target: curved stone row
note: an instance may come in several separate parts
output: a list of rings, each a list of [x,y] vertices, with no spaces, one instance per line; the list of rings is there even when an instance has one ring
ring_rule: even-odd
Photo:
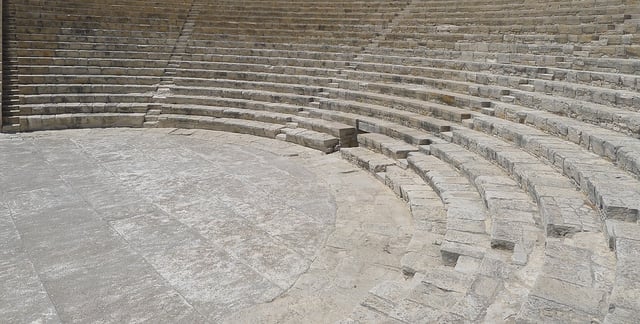
[[[636,0],[553,2],[461,0],[365,1],[208,1],[158,2],[150,9],[141,2],[107,1],[108,11],[92,3],[53,2],[43,9],[37,0],[9,2],[7,15],[16,19],[4,66],[12,82],[3,82],[3,131],[88,127],[176,127],[221,130],[285,140],[330,153],[341,149],[343,156],[378,176],[415,209],[414,219],[424,225],[408,250],[402,269],[412,282],[382,282],[352,315],[352,321],[383,320],[411,322],[422,320],[610,322],[638,321],[638,258],[640,203],[640,77],[639,48],[640,6]],[[427,203],[443,217],[425,220],[419,207]],[[127,13],[137,13],[136,18],[123,21]],[[568,269],[579,269],[575,278]]]

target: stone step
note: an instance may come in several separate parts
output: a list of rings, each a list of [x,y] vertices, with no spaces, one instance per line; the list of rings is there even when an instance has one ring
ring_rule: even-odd
[[[205,116],[193,116],[178,114],[163,114],[159,117],[158,126],[168,128],[174,127],[192,129],[203,129],[245,134],[253,135],[262,137],[275,138],[285,126],[281,125],[261,122],[248,120],[225,118],[220,118]]]
[[[243,90],[266,91],[276,93],[301,95],[312,96],[317,94],[323,89],[318,86],[309,86],[296,84],[292,84],[272,82],[250,81],[237,80],[221,79],[197,80],[197,85],[189,85],[184,77],[179,79],[173,79],[177,86],[173,87],[174,91],[184,94],[191,94],[198,95],[209,89],[223,89],[230,88],[236,90]]]
[[[205,107],[211,106],[237,108],[266,111],[288,114],[296,114],[301,111],[304,107],[298,105],[283,103],[274,103],[262,101],[240,98],[234,98],[211,96],[185,96],[172,94],[160,100],[163,105],[184,106],[188,107],[192,106],[196,107],[200,106]]]
[[[615,279],[609,300],[609,312],[606,316],[604,323],[631,323],[637,321],[640,310],[640,306],[634,297],[640,290],[640,286],[639,281],[635,279],[640,275],[640,271],[637,265],[640,264],[640,257],[637,252],[640,250],[640,225],[614,220],[608,220],[607,229],[609,229],[608,238],[610,246],[615,249],[616,261],[617,259],[616,268]]]
[[[442,202],[432,188],[426,185],[408,187],[414,190],[405,190],[403,196],[408,202],[414,222],[415,231],[407,247],[407,251],[401,260],[402,273],[406,276],[413,276],[417,273],[423,273],[433,266],[442,264],[440,246],[443,242],[446,231],[446,211]]]
[[[3,124],[5,125],[1,125],[0,130],[1,132],[6,133],[15,133],[20,131],[20,124]]]
[[[331,98],[341,99],[366,103],[410,111],[416,113],[433,116],[443,120],[458,122],[464,119],[469,119],[472,113],[468,110],[448,105],[439,104],[428,100],[449,100],[441,91],[433,90],[438,92],[432,96],[426,94],[429,89],[420,90],[404,85],[387,84],[368,82],[361,83],[348,80],[341,80],[341,89],[325,89],[325,92],[329,93]]]
[[[359,134],[357,138],[359,144],[374,151],[379,152],[394,159],[405,159],[409,152],[417,152],[418,148],[403,141],[396,140],[385,135],[377,133],[366,133],[364,134]]]
[[[455,269],[446,267],[434,267],[419,275],[420,285],[418,285],[411,290],[406,300],[415,303],[414,305],[431,311],[423,313],[423,321],[428,322],[458,322],[463,320],[460,314],[453,314],[454,310],[459,302],[464,299],[474,280],[474,276],[456,271]]]
[[[183,87],[175,86],[171,88],[173,97],[186,98],[184,97],[199,98],[220,98],[241,99],[266,102],[305,106],[314,99],[313,95],[304,95],[293,93],[287,93],[270,91],[255,89],[216,88],[206,87],[199,88],[197,87]]]
[[[216,106],[184,105],[173,105],[162,104],[162,114],[180,114],[198,116],[204,116],[220,118],[230,118],[250,120],[275,124],[281,124],[283,125],[292,121],[293,116],[286,114],[275,112],[237,108],[232,108]]]
[[[147,92],[143,93],[127,93],[123,94],[117,93],[63,93],[53,94],[31,95],[20,95],[20,104],[30,105],[33,104],[50,104],[83,103],[89,104],[98,102],[107,103],[146,103],[153,94],[153,92]]]
[[[355,101],[336,99],[326,99],[320,99],[320,109],[331,110],[373,117],[386,120],[406,126],[434,133],[445,132],[450,130],[452,123],[435,118],[408,111],[401,110],[373,104],[363,103]]]
[[[446,163],[434,157],[420,153],[410,153],[407,159],[409,166],[429,184],[438,194],[444,203],[447,210],[447,230],[441,248],[440,248],[444,264],[450,266],[455,266],[460,256],[466,256],[481,260],[485,253],[490,247],[490,238],[487,232],[487,223],[489,219],[486,208],[478,192],[469,182],[454,169]]]
[[[574,323],[588,321],[602,321],[613,309],[607,301],[609,292],[614,284],[612,275],[615,268],[615,257],[600,245],[595,243],[604,243],[604,238],[598,233],[588,233],[581,237],[577,238],[575,243],[567,242],[556,239],[547,239],[543,266],[531,291],[517,316],[515,321],[536,322],[562,321]],[[605,276],[592,276],[593,269],[599,269]]]
[[[430,154],[454,166],[462,172],[477,189],[482,198],[491,218],[491,247],[513,251],[512,260],[518,264],[526,264],[536,242],[544,236],[541,226],[540,215],[536,204],[520,187],[518,183],[507,175],[502,169],[479,156],[455,144],[431,144],[430,149]]]
[[[518,73],[528,73],[524,75],[529,77],[529,73],[548,73],[544,71],[536,72],[540,65],[558,72],[557,68],[566,71],[573,68],[581,73],[591,73],[603,76],[594,79],[602,79],[606,75],[612,76],[617,72],[633,74],[638,71],[631,62],[614,58],[601,57],[583,58],[574,62],[573,58],[561,55],[522,53],[513,52],[509,53],[468,51],[464,50],[422,49],[415,49],[385,48],[384,51],[375,52],[361,55],[368,61],[385,62],[391,62],[403,65],[424,66],[439,66],[446,65],[453,69],[459,69],[461,63],[471,71],[494,71],[499,73],[504,70],[513,70]]]
[[[395,165],[397,163],[392,159],[379,154],[377,154],[368,149],[360,147],[354,147],[352,148],[342,148],[340,151],[342,158],[374,174],[385,172],[387,167]]]
[[[88,95],[104,93],[124,94],[129,93],[142,93],[155,90],[155,85],[123,84],[113,85],[109,84],[19,84],[15,92],[24,95],[60,94],[76,94],[87,93]]]
[[[73,114],[38,115],[20,116],[20,131],[54,130],[59,129],[86,128],[128,127],[142,127],[145,115],[144,113],[77,113]]]
[[[303,75],[295,75],[289,71],[283,71],[287,73],[275,73],[269,68],[269,72],[237,71],[215,70],[197,70],[197,77],[192,75],[192,70],[181,70],[177,71],[178,77],[174,78],[175,85],[185,86],[208,87],[216,87],[253,88],[257,87],[266,90],[272,87],[285,87],[298,93],[315,93],[323,89],[320,87],[329,86],[329,79],[325,77],[318,77]]]
[[[563,176],[552,166],[541,161],[536,157],[512,145],[497,138],[474,131],[461,128],[454,130],[452,140],[455,143],[469,150],[482,156],[486,159],[497,164],[519,183],[522,188],[537,202],[547,237],[560,237],[584,231],[597,232],[602,225],[597,212],[587,202],[587,197],[576,190],[576,185],[569,179]]]
[[[340,147],[352,147],[357,146],[357,132],[356,128],[342,123],[315,118],[310,118],[299,116],[292,117],[292,121],[297,123],[299,127],[323,133],[327,133],[340,139]]]
[[[331,135],[306,129],[299,129],[283,128],[280,133],[284,135],[286,141],[294,143],[321,151],[325,153],[332,153],[336,150],[339,143],[339,139]]]
[[[490,117],[483,117],[477,121],[474,121],[474,128],[497,135],[512,142],[517,146],[556,165],[564,175],[574,180],[587,195],[590,201],[602,211],[607,218],[614,218],[633,221],[637,221],[640,215],[640,182],[636,177],[618,168],[612,163],[572,143],[523,125],[513,125],[513,123],[497,120]],[[610,179],[616,179],[615,184]]]
[[[305,112],[314,117],[328,120],[332,120],[354,126],[360,131],[370,133],[377,133],[386,135],[393,138],[405,141],[407,143],[417,145],[428,144],[438,138],[424,131],[388,121],[372,117],[368,117],[357,114],[314,108],[309,108],[305,108]]]
[[[156,120],[152,121],[147,121],[143,122],[143,128],[156,128],[158,125],[158,121]]]
[[[601,127],[547,112],[516,106],[502,106],[495,109],[496,117],[518,123],[523,123],[571,142],[577,144],[590,151],[617,163],[619,167],[634,174],[636,177],[640,177],[640,141],[626,134],[615,131],[605,129]],[[483,130],[488,126],[496,128],[500,126],[495,124],[503,124],[503,121],[480,118],[479,124],[487,126],[479,128]]]
[[[145,113],[147,110],[147,105],[143,102],[66,102],[68,103],[34,104],[19,104],[19,115],[23,116],[30,115],[50,115],[63,114],[86,113]]]
[[[255,110],[243,108],[233,108],[214,106],[188,105],[164,104],[162,107],[162,113],[167,114],[179,114],[207,116],[221,118],[232,118],[250,120],[284,125],[286,124],[295,123],[297,127],[331,135],[340,139],[340,145],[343,147],[349,147],[357,145],[355,128],[344,124],[313,118],[306,118],[293,115],[265,110]]]
[[[419,271],[423,271],[433,265],[441,264],[439,249],[446,226],[446,217],[442,202],[436,193],[418,175],[411,171],[397,166],[397,161],[362,147],[341,149],[341,154],[344,159],[360,167],[374,175],[393,191],[409,205],[414,222],[414,230],[406,252],[401,261],[403,274],[407,276],[412,276]]]

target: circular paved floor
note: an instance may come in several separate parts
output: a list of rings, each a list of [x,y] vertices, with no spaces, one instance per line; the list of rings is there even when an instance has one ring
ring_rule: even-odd
[[[53,322],[139,322],[230,322],[261,321],[268,322],[329,321],[345,316],[376,281],[398,277],[398,262],[412,227],[407,207],[380,183],[333,155],[326,155],[288,143],[242,135],[204,131],[178,130],[109,129],[60,131],[0,136],[0,317],[9,321],[27,322],[44,319]]]

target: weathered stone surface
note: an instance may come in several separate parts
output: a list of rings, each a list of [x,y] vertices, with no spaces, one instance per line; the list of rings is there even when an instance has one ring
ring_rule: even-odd
[[[637,1],[540,3],[421,1],[310,1],[275,1],[238,7],[230,0],[193,2],[158,0],[151,7],[138,0],[125,4],[112,0],[75,6],[64,0],[40,1],[6,0],[4,11],[2,131],[115,127],[185,127],[170,133],[123,131],[120,137],[98,141],[95,132],[81,132],[73,140],[44,133],[0,139],[0,182],[0,198],[0,314],[5,321],[96,322],[335,322],[425,323],[500,322],[640,322],[638,299],[638,221],[640,217],[640,95]],[[359,131],[362,144],[391,158],[361,150],[343,151],[342,156],[369,171],[373,176],[289,144],[294,143],[329,153],[356,144]],[[279,139],[285,143],[216,135],[191,129],[207,129]],[[461,272],[469,288],[448,290]],[[407,203],[408,207],[379,183],[369,187],[376,178]],[[237,17],[256,18],[247,23]]]
[[[0,227],[3,280],[1,316],[13,322],[34,321],[58,322],[111,320],[118,321],[146,320],[175,322],[252,321],[248,317],[264,319],[316,320],[322,318],[343,319],[378,280],[401,278],[400,259],[409,240],[411,224],[408,207],[378,182],[334,157],[287,143],[247,136],[204,131],[164,129],[146,130],[85,130],[1,136],[2,152],[16,152],[0,159],[1,171],[14,164],[11,174],[2,173]]]

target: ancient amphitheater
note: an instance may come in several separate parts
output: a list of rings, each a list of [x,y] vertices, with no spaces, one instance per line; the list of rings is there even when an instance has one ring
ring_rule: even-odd
[[[130,323],[640,323],[640,2],[636,0],[152,0],[4,0],[2,6],[2,130],[0,144],[0,323]]]

